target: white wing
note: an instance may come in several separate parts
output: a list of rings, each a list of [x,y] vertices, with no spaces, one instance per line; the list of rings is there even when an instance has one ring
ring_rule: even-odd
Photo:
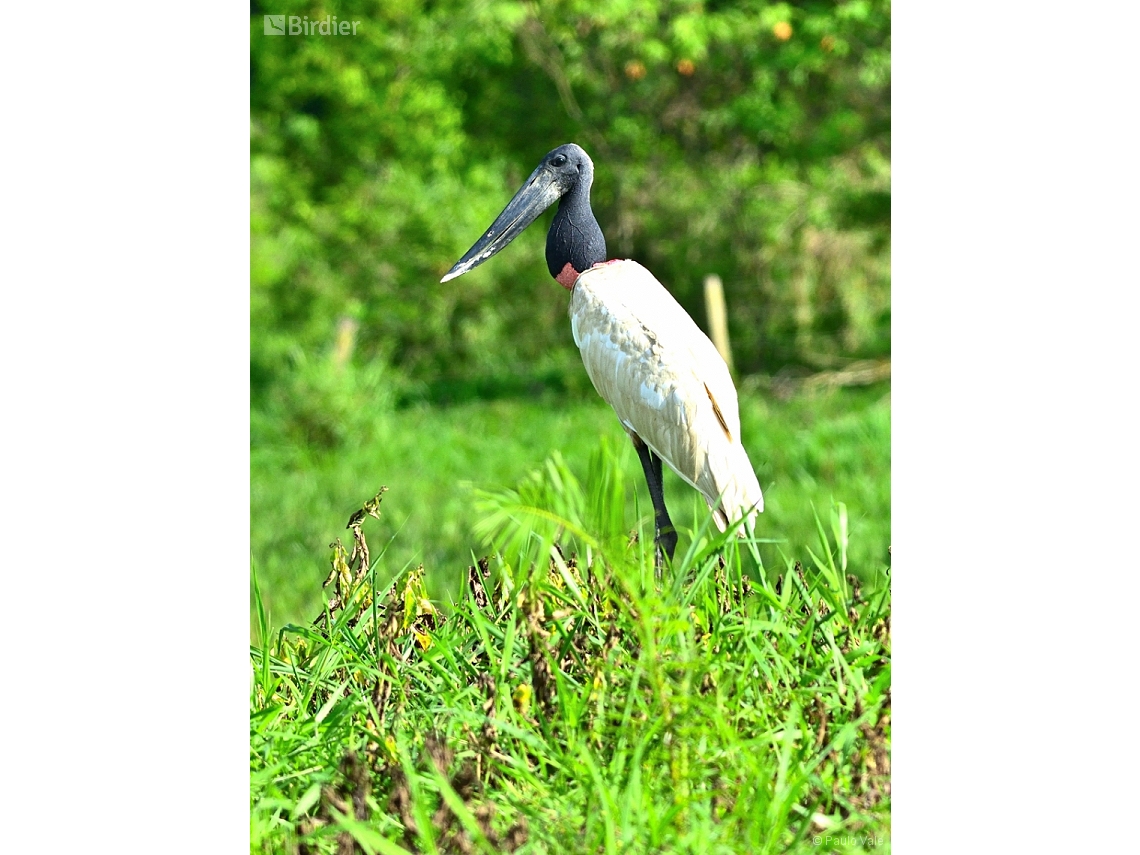
[[[741,442],[737,394],[727,368],[713,344],[663,286],[639,263],[626,259],[594,267],[579,276],[573,288],[569,309],[574,338],[596,391],[613,407],[624,427],[647,443],[677,474],[703,494],[710,507],[722,502],[714,517],[723,531],[731,521],[763,510],[763,498],[755,473]]]

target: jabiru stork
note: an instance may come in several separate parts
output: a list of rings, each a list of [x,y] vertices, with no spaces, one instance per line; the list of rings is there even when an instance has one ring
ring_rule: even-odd
[[[741,442],[737,394],[726,364],[713,344],[666,289],[643,266],[632,260],[607,260],[605,239],[589,203],[594,171],[590,156],[576,144],[565,144],[549,152],[489,228],[440,281],[447,282],[475,268],[500,251],[557,200],[558,208],[547,236],[545,255],[551,276],[571,292],[569,306],[573,336],[595,390],[610,404],[632,441],[642,465],[655,511],[655,543],[659,566],[662,552],[672,561],[678,539],[665,505],[662,483],[662,461],[703,495],[721,532],[731,523],[742,523],[737,534],[754,531],[756,514],[763,511],[763,496],[751,462]]]

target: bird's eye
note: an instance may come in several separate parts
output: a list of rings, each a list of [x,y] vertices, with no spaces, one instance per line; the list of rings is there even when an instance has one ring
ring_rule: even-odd
[[[551,162],[554,167],[560,167],[566,164],[567,160],[566,155],[557,155]]]

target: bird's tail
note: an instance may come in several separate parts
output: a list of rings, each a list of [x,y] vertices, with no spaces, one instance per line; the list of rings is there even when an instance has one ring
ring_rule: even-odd
[[[749,537],[754,535],[757,517],[763,510],[763,495],[754,471],[746,454],[741,447],[738,463],[731,470],[732,474],[720,488],[720,499],[705,497],[720,531],[725,531],[730,523],[740,522],[736,534],[741,537]]]
[[[713,511],[714,520],[723,533],[730,524],[737,523],[736,534],[738,538],[747,538],[747,546],[757,563],[762,569],[763,565],[755,540],[758,516],[763,510],[763,498],[758,482],[750,463],[733,478],[717,502],[706,500]]]

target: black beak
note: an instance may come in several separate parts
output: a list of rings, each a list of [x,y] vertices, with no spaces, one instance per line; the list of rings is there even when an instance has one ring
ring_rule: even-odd
[[[440,281],[447,282],[475,268],[503,249],[542,213],[562,196],[563,191],[555,174],[544,165],[540,165],[532,174],[499,215],[488,230],[451,269]]]

